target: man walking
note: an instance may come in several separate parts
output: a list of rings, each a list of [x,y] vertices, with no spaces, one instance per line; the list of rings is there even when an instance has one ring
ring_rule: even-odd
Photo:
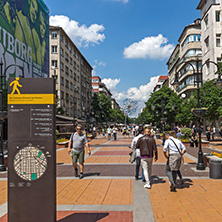
[[[77,132],[73,133],[70,138],[70,140],[68,146],[68,153],[72,155],[72,161],[75,172],[75,177],[78,177],[77,160],[79,160],[80,170],[80,174],[79,179],[81,179],[83,178],[84,162],[84,148],[86,147],[88,151],[89,156],[91,153],[88,142],[86,137],[87,136],[82,133],[82,127],[81,125],[77,125],[77,129],[76,127]],[[71,147],[72,144],[72,149]]]
[[[140,149],[141,161],[142,167],[143,169],[146,182],[146,183],[144,186],[144,188],[146,188],[150,189],[151,187],[151,181],[152,167],[153,157],[155,154],[154,161],[155,162],[156,162],[158,158],[158,153],[156,143],[152,136],[151,137],[151,133],[150,129],[146,128],[145,131],[145,135],[139,138],[136,144],[136,148],[139,149]]]
[[[170,185],[170,190],[171,192],[175,192],[176,190],[176,183],[177,173],[180,168],[181,164],[181,160],[182,156],[186,151],[186,149],[183,143],[178,139],[176,139],[176,135],[175,131],[170,131],[168,135],[167,133],[167,139],[165,142],[163,150],[164,154],[164,155],[168,161],[167,160],[166,172],[170,182],[171,186]],[[168,150],[168,154],[167,156],[167,152]]]
[[[137,149],[136,148],[136,144],[139,138],[143,136],[143,128],[142,128],[138,130],[139,134],[135,137],[134,138],[132,141],[131,146],[131,147],[134,151],[136,149],[136,170],[135,179],[138,180],[139,178],[139,171],[141,163],[140,152],[140,151],[141,150]],[[142,181],[144,182],[145,180],[143,170],[142,168]]]

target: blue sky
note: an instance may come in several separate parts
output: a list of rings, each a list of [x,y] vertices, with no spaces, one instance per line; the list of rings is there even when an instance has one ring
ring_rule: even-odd
[[[191,24],[195,19],[200,17],[200,10],[195,10],[200,0],[164,0],[160,1],[138,0],[44,0],[50,11],[50,24],[62,26],[94,69],[93,74],[101,77],[110,89],[117,101],[121,104],[123,100],[127,97],[137,100],[141,107],[147,100],[156,82],[159,75],[168,73],[166,63],[177,42],[180,35],[185,26]]]

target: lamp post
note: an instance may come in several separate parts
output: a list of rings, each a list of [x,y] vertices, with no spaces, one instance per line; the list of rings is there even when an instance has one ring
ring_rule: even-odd
[[[22,77],[24,77],[24,72],[23,67],[16,64],[12,64],[6,67],[3,73],[3,63],[1,59],[0,64],[0,134],[1,137],[0,142],[0,171],[4,171],[6,170],[6,166],[4,164],[4,155],[3,146],[4,128],[4,124],[5,118],[8,112],[4,111],[3,102],[3,90],[6,89],[6,72],[10,67],[15,66],[21,69],[22,71]]]
[[[196,63],[196,71],[193,64],[189,62],[185,62],[184,64],[188,64],[192,67],[193,71],[194,79],[194,85],[196,82],[197,86],[197,110],[201,111],[200,102],[200,84],[202,84],[202,69],[204,65],[204,64],[202,65],[200,73],[199,70],[199,60],[197,56]],[[203,156],[201,140],[201,120],[202,114],[201,116],[199,111],[199,114],[200,115],[196,115],[198,118],[198,123],[199,145],[198,158],[198,162],[196,168],[198,170],[205,170],[205,166],[203,162]],[[178,73],[176,72],[175,76],[175,80],[173,84],[171,85],[178,86],[180,85],[180,82],[178,80]],[[182,64],[180,62],[177,67]],[[196,75],[196,80],[195,78]]]

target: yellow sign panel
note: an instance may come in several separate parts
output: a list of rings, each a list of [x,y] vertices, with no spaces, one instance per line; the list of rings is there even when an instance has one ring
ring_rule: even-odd
[[[53,94],[8,94],[8,104],[55,104],[55,95]]]

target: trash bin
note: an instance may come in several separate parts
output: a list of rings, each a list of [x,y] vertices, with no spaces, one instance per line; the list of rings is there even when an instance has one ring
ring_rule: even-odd
[[[222,179],[222,161],[220,160],[214,159],[210,159],[209,163],[210,165],[210,178],[215,179]]]

